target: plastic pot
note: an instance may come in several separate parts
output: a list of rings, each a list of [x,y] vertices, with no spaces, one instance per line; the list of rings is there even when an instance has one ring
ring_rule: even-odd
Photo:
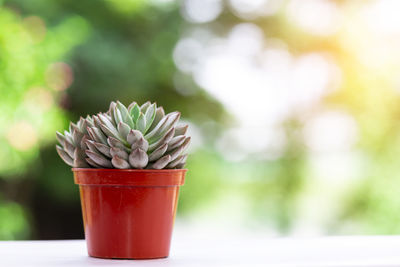
[[[135,259],[148,259],[169,257],[170,241],[177,207],[179,188],[184,182],[185,174],[187,170],[183,169],[163,170],[129,170],[73,168],[75,183],[79,185],[84,227],[88,253],[91,257],[108,258]]]

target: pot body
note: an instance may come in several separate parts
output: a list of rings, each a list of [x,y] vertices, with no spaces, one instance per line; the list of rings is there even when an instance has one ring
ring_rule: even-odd
[[[186,170],[127,170],[105,169],[73,169],[75,183],[79,185],[86,242],[89,256],[107,258],[140,259],[148,259],[169,257],[170,243],[177,206],[179,190],[179,186],[183,185]]]

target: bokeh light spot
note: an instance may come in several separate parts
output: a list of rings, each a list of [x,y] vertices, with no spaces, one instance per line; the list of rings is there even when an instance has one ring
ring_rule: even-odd
[[[35,43],[37,43],[41,41],[45,38],[46,32],[46,26],[44,22],[40,17],[36,16],[28,16],[30,17],[26,17],[23,21],[23,23],[26,29]]]
[[[23,151],[29,150],[30,149],[36,145],[38,141],[37,133],[33,126],[27,122],[23,121],[14,124],[10,127],[6,135],[6,137],[11,146],[18,150]]]
[[[72,83],[74,78],[73,76],[73,72],[70,66],[67,64],[63,62],[56,62],[58,63],[51,64],[46,71],[46,81],[48,86],[53,89],[57,91],[63,91],[67,89]]]
[[[182,7],[182,14],[185,19],[190,22],[197,23],[203,23],[210,22],[214,20],[219,16],[222,11],[222,0],[184,0]]]

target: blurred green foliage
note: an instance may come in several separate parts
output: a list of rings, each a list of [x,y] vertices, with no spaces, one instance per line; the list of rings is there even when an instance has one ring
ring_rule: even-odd
[[[81,222],[79,218],[79,197],[69,168],[62,163],[54,151],[55,131],[64,129],[70,120],[75,120],[82,115],[95,113],[108,108],[109,102],[117,99],[125,103],[133,101],[143,102],[149,99],[156,101],[168,111],[179,110],[193,122],[222,121],[227,115],[220,104],[201,89],[197,89],[191,95],[183,96],[174,89],[173,80],[175,69],[171,56],[173,48],[179,37],[182,20],[176,3],[156,5],[146,1],[98,1],[94,9],[92,1],[57,1],[41,0],[34,3],[30,1],[5,1],[0,8],[0,90],[2,97],[0,101],[1,120],[0,127],[0,176],[5,185],[1,189],[14,205],[0,205],[7,212],[16,207],[20,209],[12,216],[0,216],[1,238],[21,238],[29,236],[33,238],[82,237]],[[26,192],[10,195],[9,190],[27,189]],[[77,222],[69,234],[61,229]],[[22,213],[19,205],[23,205],[28,213]],[[77,215],[71,218],[65,218],[70,213]],[[28,220],[31,225],[29,234]],[[21,223],[11,224],[16,220]],[[22,182],[16,184],[15,179]]]
[[[196,219],[206,213],[216,217],[226,215],[220,211],[232,212],[250,226],[266,225],[281,233],[291,233],[302,212],[302,199],[310,192],[321,191],[310,170],[310,157],[299,133],[304,125],[304,118],[299,114],[291,114],[282,125],[287,143],[281,156],[270,160],[252,156],[237,162],[227,160],[218,152],[216,142],[225,128],[235,123],[224,106],[196,84],[191,77],[177,71],[172,58],[174,47],[189,26],[182,18],[178,1],[110,0],[89,1],[47,0],[4,0],[0,7],[0,239],[38,238],[42,239],[82,237],[79,197],[70,169],[58,157],[54,148],[56,131],[67,127],[68,121],[76,121],[81,115],[92,114],[107,109],[111,100],[119,100],[126,104],[134,100],[140,103],[147,100],[156,101],[168,111],[181,110],[184,119],[192,123],[200,141],[187,165],[189,171],[180,198],[179,217]],[[335,197],[340,206],[331,220],[321,226],[327,233],[398,233],[400,229],[400,198],[397,193],[400,171],[396,156],[400,153],[399,125],[399,95],[394,90],[387,73],[361,67],[358,58],[334,37],[316,37],[289,25],[281,11],[274,16],[251,21],[264,31],[268,37],[284,40],[288,50],[295,55],[315,51],[328,52],[334,56],[342,71],[342,84],[339,90],[326,97],[312,112],[317,113],[325,107],[340,107],[349,112],[358,123],[360,140],[356,147],[365,155],[366,162],[363,166],[362,179],[352,182]],[[247,21],[224,11],[216,22],[204,25],[223,35],[234,25]],[[175,78],[190,89],[187,94],[176,90]]]

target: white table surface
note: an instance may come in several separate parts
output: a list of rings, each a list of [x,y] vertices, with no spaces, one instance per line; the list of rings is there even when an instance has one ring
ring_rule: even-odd
[[[288,266],[381,266],[400,266],[400,237],[396,236],[346,237],[294,238],[271,238],[256,236],[219,236],[214,234],[209,236],[201,235],[187,235],[176,233],[172,243],[171,255],[168,259],[150,260],[105,260],[88,257],[84,240],[61,241],[0,241],[0,267],[29,266],[51,267],[64,266],[149,266],[153,267],[166,266],[170,267],[179,266]]]

